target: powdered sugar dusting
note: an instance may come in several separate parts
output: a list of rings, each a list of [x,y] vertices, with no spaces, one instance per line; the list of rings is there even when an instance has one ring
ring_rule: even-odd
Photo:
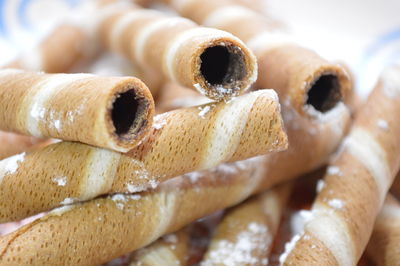
[[[157,129],[158,130],[162,129],[166,124],[167,122],[165,118],[166,118],[167,114],[165,113],[163,114],[161,114],[154,117],[153,128]]]
[[[321,180],[318,180],[316,188],[317,193],[321,192],[324,187],[325,187],[325,183],[323,179],[319,179]]]
[[[387,130],[389,129],[389,126],[387,121],[383,119],[378,119],[377,124],[377,125],[380,129]]]
[[[335,175],[342,176],[343,174],[340,169],[339,167],[335,166],[329,166],[327,169],[327,174],[331,175]]]
[[[185,176],[191,181],[192,185],[193,184],[197,183],[199,179],[204,175],[199,172],[192,172],[184,175]]]
[[[19,166],[19,163],[23,162],[26,154],[24,151],[23,153],[12,156],[1,161],[2,166],[3,164],[4,174],[14,174],[17,170]]]
[[[65,186],[67,183],[67,178],[66,176],[62,176],[60,177],[55,177],[51,180],[54,182],[59,186]]]
[[[285,244],[285,251],[280,255],[279,259],[280,265],[283,265],[286,260],[286,259],[291,252],[294,248],[295,247],[297,242],[300,240],[301,236],[300,234],[295,234],[289,242]]]
[[[112,200],[117,203],[116,204],[116,205],[118,209],[123,210],[125,206],[125,203],[127,200],[125,196],[126,195],[120,194],[116,194],[112,196],[111,199]]]
[[[238,234],[235,242],[231,242],[227,240],[221,240],[215,243],[215,246],[209,254],[209,255],[202,265],[213,265],[217,264],[230,265],[255,265],[261,262],[266,264],[269,261],[265,260],[259,261],[259,258],[253,256],[253,251],[258,250],[264,250],[271,244],[272,240],[269,236],[267,227],[262,224],[253,222],[249,224],[246,230]]]
[[[328,201],[328,205],[332,207],[333,208],[338,210],[343,208],[344,204],[345,205],[343,201],[339,199],[332,199]]]
[[[77,199],[71,198],[66,198],[61,202],[59,203],[62,205],[69,205],[77,201],[75,200]]]
[[[147,188],[143,185],[136,185],[129,183],[126,184],[128,192],[133,193],[143,191]]]
[[[202,119],[205,119],[205,115],[210,111],[210,107],[208,104],[207,106],[201,107],[201,106],[197,108],[200,110],[199,115]]]
[[[294,213],[291,218],[290,222],[291,228],[291,232],[294,234],[300,234],[304,231],[304,227],[306,223],[312,219],[313,215],[314,214],[310,211],[306,210],[301,210],[299,211]]]

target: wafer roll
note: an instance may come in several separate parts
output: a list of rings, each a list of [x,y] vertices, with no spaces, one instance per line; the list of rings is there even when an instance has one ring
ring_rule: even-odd
[[[257,77],[257,66],[255,57],[242,41],[229,33],[210,28],[199,27],[193,22],[183,18],[167,16],[157,11],[137,8],[129,10],[121,8],[119,12],[110,12],[108,16],[104,16],[99,23],[100,37],[105,46],[112,50],[127,56],[140,66],[147,66],[157,70],[166,77],[184,86],[195,89],[210,98],[216,100],[228,99],[238,95],[249,88],[255,81]]]
[[[46,142],[46,140],[17,134],[8,132],[0,131],[0,159],[1,159],[27,151],[30,147]]]
[[[283,181],[290,180],[314,170],[326,164],[330,155],[337,149],[342,139],[347,133],[350,122],[351,115],[350,108],[341,101],[330,111],[323,113],[319,113],[316,119],[301,115],[291,106],[291,102],[286,100],[282,102],[282,110],[283,118],[290,145],[287,150],[277,153],[266,155],[264,160],[269,172],[269,176],[273,176]],[[205,99],[195,96],[187,89],[171,84],[164,88],[160,98],[160,110],[167,110],[174,109],[183,106],[189,106]],[[173,94],[175,98],[167,96]],[[166,91],[167,97],[162,94]]]
[[[325,178],[325,184],[313,204],[310,220],[306,223],[303,233],[293,237],[293,249],[285,252],[281,258],[282,264],[287,265],[355,265],[360,258],[371,235],[375,220],[377,216],[392,182],[400,166],[400,125],[397,120],[400,114],[400,107],[398,103],[400,95],[400,67],[392,67],[384,71],[379,82],[361,110],[357,114],[349,135],[343,143],[338,155],[334,158],[327,171]]]
[[[96,146],[125,152],[136,146],[148,132],[151,125],[154,112],[154,103],[151,95],[145,84],[136,78],[120,77],[104,77],[85,74],[47,74],[23,71],[12,69],[0,70],[0,129],[40,137],[52,137],[65,140],[78,141]]]
[[[258,190],[265,189],[263,182],[264,174],[264,169],[259,163],[258,159],[254,158],[247,161],[220,166],[215,169],[197,173],[193,173],[163,182],[156,190],[135,195],[118,194],[58,208],[39,219],[11,233],[0,238],[0,263],[11,265],[16,264],[27,264],[31,263],[52,265],[57,264],[84,265],[92,265],[105,262],[147,245],[165,234],[177,231],[197,219],[224,208],[237,204]]]
[[[33,214],[75,201],[91,199],[98,195],[115,192],[137,192],[155,186],[160,182],[191,171],[210,168],[225,162],[236,161],[271,152],[280,151],[287,148],[287,140],[280,114],[280,107],[275,93],[271,90],[261,90],[232,99],[229,103],[212,103],[197,107],[176,110],[156,116],[149,136],[138,146],[126,154],[122,154],[78,143],[58,143],[25,155],[22,160],[6,160],[0,161],[0,214],[0,221],[18,220]],[[7,171],[10,164],[16,165],[14,171]]]
[[[284,185],[253,197],[229,210],[224,216],[222,220],[216,229],[205,257],[201,265],[268,265],[268,259],[272,246],[273,241],[278,228],[282,212],[290,193],[290,185]]]
[[[367,247],[366,251],[369,257],[378,265],[397,265],[400,261],[400,252],[399,248],[400,238],[400,203],[395,198],[390,195],[388,195],[380,213],[379,214],[375,223],[372,235]]]
[[[299,46],[289,37],[283,33],[275,32],[277,26],[262,15],[242,6],[234,5],[234,1],[228,0],[215,1],[211,0],[186,0],[180,1],[158,0],[166,2],[180,14],[206,26],[218,28],[232,33],[242,39],[255,54],[258,60],[259,72],[256,87],[261,88],[272,88],[276,90],[281,99],[290,101],[292,106],[301,114],[313,116],[317,113],[330,111],[341,100],[346,99],[351,87],[351,83],[345,69],[339,65],[330,63],[325,60],[312,51]]]
[[[129,263],[130,266],[141,265],[149,266],[168,265],[186,265],[188,257],[188,245],[189,239],[188,230],[182,229],[175,233],[168,234],[160,238],[160,239],[148,246],[138,250],[132,254]]]
[[[24,53],[15,60],[7,65],[8,68],[19,68],[29,70],[38,71],[40,70],[49,73],[62,73],[67,72],[75,65],[79,62],[84,60],[90,58],[88,51],[90,49],[85,49],[89,40],[88,36],[82,28],[76,25],[70,24],[63,24],[58,26],[34,49]],[[90,51],[94,54],[94,50]]]

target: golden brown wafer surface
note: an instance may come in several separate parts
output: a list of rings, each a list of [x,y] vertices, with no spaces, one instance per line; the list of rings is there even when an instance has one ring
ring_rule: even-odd
[[[131,77],[105,77],[86,74],[47,74],[23,71],[12,69],[0,70],[0,129],[24,134],[28,134],[38,137],[50,137],[72,141],[78,141],[92,145],[125,152],[136,146],[146,135],[151,127],[154,110],[154,104],[151,94],[146,86],[138,79]]]

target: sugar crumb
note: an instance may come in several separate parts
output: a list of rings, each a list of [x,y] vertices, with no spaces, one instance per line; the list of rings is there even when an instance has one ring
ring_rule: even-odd
[[[387,130],[389,129],[389,126],[387,121],[382,119],[378,119],[377,124],[377,125],[380,129]]]
[[[67,178],[66,176],[62,176],[60,177],[55,177],[51,180],[54,182],[59,186],[63,186],[62,187],[66,185],[67,183]]]
[[[339,199],[332,199],[328,201],[328,205],[335,209],[339,210],[339,209],[343,208],[344,204],[345,205],[343,201]]]
[[[327,169],[327,174],[331,175],[335,175],[342,176],[343,174],[340,169],[339,167],[335,166],[329,166]]]

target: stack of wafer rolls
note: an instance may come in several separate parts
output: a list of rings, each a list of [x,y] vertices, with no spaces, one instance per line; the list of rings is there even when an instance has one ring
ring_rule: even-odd
[[[274,238],[277,231],[282,213],[290,194],[291,185],[283,185],[253,197],[226,212],[216,229],[204,259],[201,265],[268,265],[268,259]]]
[[[192,173],[163,182],[155,190],[134,195],[116,194],[91,200],[87,202],[61,207],[1,238],[0,239],[0,263],[11,264],[26,264],[32,261],[39,264],[55,264],[88,265],[103,263],[147,245],[165,234],[177,231],[197,219],[225,208],[237,204],[258,191],[266,189],[264,181],[265,175],[264,168],[256,158],[230,164],[221,165],[214,169],[201,172]],[[255,168],[253,164],[260,165]]]
[[[220,30],[198,26],[193,22],[184,18],[168,16],[160,12],[132,7],[131,11],[121,7],[119,11],[113,8],[114,12],[109,12],[107,16],[102,16],[100,21],[98,21],[100,38],[105,46],[110,49],[126,56],[134,61],[137,65],[150,67],[158,71],[168,78],[184,86],[195,89],[210,98],[216,100],[228,99],[238,95],[249,88],[255,81],[257,77],[257,64],[253,53],[237,38],[231,34]],[[112,7],[108,6],[101,12],[105,12]]]
[[[152,124],[154,112],[154,103],[150,91],[140,80],[130,77],[103,77],[86,74],[47,74],[10,69],[0,70],[0,129],[40,137],[50,137],[72,141],[78,141],[99,147],[103,147],[123,152],[133,149],[146,135]]]
[[[372,232],[374,223],[388,191],[400,166],[400,125],[397,120],[400,114],[400,109],[398,102],[400,95],[400,67],[393,66],[384,71],[380,80],[361,110],[357,114],[349,135],[344,141],[338,153],[328,168],[324,185],[313,204],[310,220],[306,223],[303,233],[294,237],[291,250],[287,250],[281,257],[281,262],[285,265],[355,265],[360,258]]]
[[[397,199],[390,195],[388,195],[375,223],[372,235],[367,247],[366,252],[369,258],[370,258],[378,265],[397,265],[400,261],[400,252],[399,248],[400,238],[400,204]]]
[[[297,45],[286,35],[276,31],[276,25],[260,14],[242,6],[235,5],[235,1],[229,0],[216,1],[210,0],[185,0],[181,1],[159,0],[168,4],[180,14],[206,26],[218,28],[232,33],[244,41],[257,57],[259,68],[259,72],[256,87],[261,88],[274,88],[283,101],[290,101],[295,110],[302,114],[314,115],[315,111],[326,112],[333,108],[339,100],[346,99],[351,87],[349,78],[344,68],[337,64],[330,63],[319,56],[315,52]]]
[[[280,107],[275,93],[271,90],[260,90],[236,98],[227,103],[223,102],[176,110],[156,116],[149,136],[137,147],[125,154],[77,143],[62,142],[54,144],[33,152],[24,154],[23,159],[17,161],[13,158],[0,161],[0,175],[2,179],[0,186],[0,221],[15,220],[71,202],[90,199],[101,194],[117,192],[137,192],[152,187],[165,180],[192,171],[211,168],[225,162],[232,162],[271,152],[280,151],[287,148],[287,140],[280,114]],[[12,172],[8,170],[9,164],[16,165]]]

